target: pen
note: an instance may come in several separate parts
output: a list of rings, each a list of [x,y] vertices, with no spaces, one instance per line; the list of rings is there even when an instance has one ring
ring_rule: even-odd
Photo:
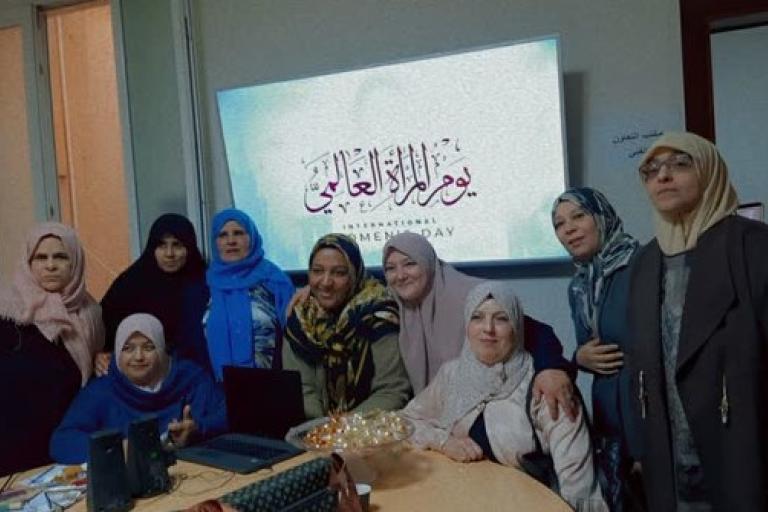
[[[48,487],[45,492],[62,492],[77,491],[81,491],[86,489],[87,485],[84,484],[80,485],[59,485]]]

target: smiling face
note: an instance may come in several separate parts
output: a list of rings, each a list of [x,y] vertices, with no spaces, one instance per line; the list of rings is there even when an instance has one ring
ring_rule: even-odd
[[[489,298],[480,304],[471,315],[467,327],[467,335],[471,349],[477,359],[486,366],[492,366],[507,359],[516,345],[516,336],[513,324],[508,314],[495,299]]]
[[[310,264],[309,275],[309,281],[310,291],[322,308],[329,312],[335,312],[341,309],[346,303],[352,289],[353,283],[352,271],[343,254],[338,250],[331,248],[322,248],[315,253]]]
[[[138,386],[152,386],[158,382],[162,374],[162,356],[156,348],[153,342],[143,334],[136,332],[130,336],[122,347],[118,357],[118,366],[124,375],[134,384]]]
[[[166,235],[156,247],[154,253],[157,264],[162,271],[168,273],[175,273],[182,269],[186,263],[187,259],[188,251],[186,247],[179,239],[172,235]]]
[[[588,261],[600,250],[600,233],[594,218],[591,214],[575,203],[570,201],[561,201],[556,208],[553,223],[557,238],[574,259],[581,261]]]
[[[679,216],[692,212],[697,206],[703,194],[703,190],[692,159],[684,153],[666,149],[658,152],[648,162],[647,166],[657,172],[647,174],[642,178],[647,193],[655,208],[660,214],[668,216]]]
[[[43,289],[49,292],[60,292],[64,289],[71,279],[72,267],[72,262],[61,240],[54,236],[48,236],[41,239],[31,257],[29,263],[31,271],[39,284]]]
[[[403,301],[409,304],[416,304],[420,302],[428,292],[428,276],[425,268],[409,256],[397,250],[391,250],[385,261],[384,268],[384,274],[387,284],[398,296]]]
[[[224,263],[231,263],[239,261],[245,258],[248,254],[250,249],[251,239],[244,227],[236,221],[232,220],[225,223],[217,235],[216,240],[216,244],[219,256]]]

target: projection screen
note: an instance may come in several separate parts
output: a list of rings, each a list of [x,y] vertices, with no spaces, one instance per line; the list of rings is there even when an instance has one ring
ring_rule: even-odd
[[[308,254],[317,238],[329,232],[344,232],[357,240],[368,266],[381,266],[381,248],[389,237],[406,230],[427,236],[442,259],[459,263],[491,264],[559,258],[565,255],[553,234],[550,218],[551,202],[566,186],[562,91],[558,38],[548,38],[306,78],[219,91],[217,98],[235,206],[252,215],[262,235],[267,256],[287,271],[306,270]]]

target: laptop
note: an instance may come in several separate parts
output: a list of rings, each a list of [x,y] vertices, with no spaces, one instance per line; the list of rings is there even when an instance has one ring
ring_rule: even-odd
[[[759,221],[764,221],[764,206],[762,202],[752,202],[739,205],[736,211],[737,215]]]
[[[303,450],[283,440],[288,430],[304,421],[303,398],[300,374],[294,371],[225,366],[223,370],[225,397],[229,424],[231,433],[222,435],[194,446],[179,449],[175,452],[178,459],[241,473],[249,473],[267,467],[300,454]]]

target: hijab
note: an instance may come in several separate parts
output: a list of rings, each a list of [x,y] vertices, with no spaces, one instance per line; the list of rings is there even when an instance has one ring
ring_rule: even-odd
[[[427,273],[427,289],[421,301],[416,305],[405,303],[391,290],[393,296],[399,307],[400,321],[399,346],[415,393],[421,391],[434,377],[442,364],[457,357],[461,352],[465,337],[462,313],[468,292],[483,280],[465,275],[438,258],[432,245],[422,235],[405,232],[392,237],[385,245],[383,251],[383,266],[390,253],[394,250],[404,253],[419,264]]]
[[[275,310],[281,326],[285,327],[285,311],[294,291],[294,287],[289,277],[276,265],[264,257],[264,252],[262,239],[254,223],[247,214],[231,207],[221,211],[213,217],[211,233],[212,260],[206,275],[211,294],[210,310],[206,325],[206,335],[211,364],[219,380],[221,379],[221,366],[232,361],[253,361],[252,319],[250,290],[262,285],[273,295]],[[250,245],[248,253],[243,259],[235,262],[224,262],[216,248],[216,239],[223,226],[230,221],[236,221],[250,237]]]
[[[164,380],[168,373],[170,363],[166,348],[165,338],[162,325],[159,319],[149,314],[143,313],[136,313],[125,318],[120,324],[117,329],[115,339],[115,353],[114,357],[118,370],[124,375],[124,371],[119,362],[120,354],[124,345],[133,334],[139,333],[147,337],[154,344],[155,349],[159,356],[157,363],[161,368],[161,375],[158,381],[154,385],[146,386],[140,386],[133,384],[138,388],[148,392],[157,392],[162,386]]]
[[[515,344],[506,360],[488,366],[479,361],[472,350],[469,339],[465,335],[465,342],[458,360],[457,372],[448,385],[445,402],[439,422],[440,426],[450,431],[455,424],[480,404],[506,399],[526,381],[530,382],[532,375],[530,369],[532,357],[523,349],[524,331],[524,314],[519,300],[513,292],[510,284],[497,281],[485,281],[473,288],[466,297],[464,312],[464,323],[468,326],[472,313],[486,300],[492,298],[504,309],[513,325],[515,336]]]
[[[569,295],[571,299],[574,319],[586,331],[597,337],[598,315],[606,289],[605,285],[609,277],[618,270],[627,266],[639,245],[638,241],[623,231],[623,223],[605,196],[597,190],[585,187],[566,190],[555,201],[552,208],[552,221],[554,226],[556,209],[563,202],[571,202],[593,217],[599,234],[599,250],[589,261],[574,261],[576,272],[569,285]]]
[[[371,355],[371,345],[386,335],[397,332],[399,323],[397,305],[382,284],[367,274],[359,248],[351,238],[341,234],[328,234],[319,239],[312,249],[309,260],[310,267],[316,253],[323,248],[335,249],[343,255],[348,265],[353,281],[349,297],[337,315],[322,309],[313,297],[295,307],[288,321],[286,336],[294,352],[304,360],[313,365],[324,365],[326,376],[326,385],[331,412],[342,412],[352,410],[370,394],[370,381],[375,370]]]
[[[727,216],[734,213],[738,205],[737,195],[729,180],[727,166],[714,145],[706,139],[692,133],[673,133],[666,133],[655,142],[642,158],[641,165],[648,163],[659,151],[667,149],[685,152],[692,157],[699,184],[703,191],[698,204],[693,211],[682,215],[668,215],[655,211],[656,237],[662,252],[669,257],[694,248],[700,235]]]
[[[10,287],[0,291],[0,317],[8,318],[19,324],[34,324],[46,339],[52,342],[60,340],[78,367],[82,376],[81,385],[85,385],[92,373],[94,354],[103,347],[104,333],[100,308],[87,291],[84,275],[85,259],[83,249],[73,229],[60,223],[47,222],[36,225],[28,234],[25,246]],[[60,292],[48,292],[39,284],[30,267],[30,261],[41,241],[49,236],[61,240],[71,264],[71,279]]]
[[[108,347],[114,346],[116,331],[119,323],[130,314],[139,312],[148,313],[159,319],[164,328],[169,350],[188,345],[204,345],[201,322],[205,306],[208,300],[208,291],[205,282],[205,262],[198,248],[193,225],[186,217],[175,214],[163,214],[152,224],[145,249],[137,260],[116,279],[101,301]],[[186,264],[180,269],[171,273],[163,271],[156,262],[155,251],[169,235],[178,239],[187,250]]]
[[[118,367],[116,357],[111,358],[109,373],[104,377],[114,398],[121,407],[127,406],[131,414],[154,414],[162,418],[169,407],[174,411],[171,418],[179,419],[182,413],[180,404],[191,403],[193,408],[192,413],[196,419],[202,419],[198,416],[206,413],[194,409],[197,395],[196,390],[212,377],[209,373],[190,361],[168,356],[164,378],[154,388],[136,386]],[[160,351],[166,355],[168,351]],[[149,334],[142,332],[149,338]]]

